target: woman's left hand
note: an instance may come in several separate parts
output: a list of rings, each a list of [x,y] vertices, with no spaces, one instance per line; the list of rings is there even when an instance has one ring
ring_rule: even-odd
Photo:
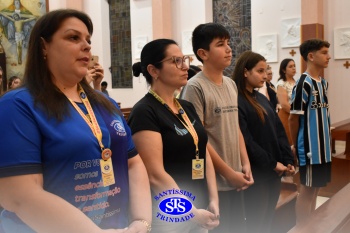
[[[141,221],[137,220],[135,221],[133,221],[126,230],[125,233],[147,233],[149,232],[147,227],[146,224]]]
[[[214,214],[217,219],[221,218],[220,217],[219,211],[219,207],[218,203],[211,201],[208,206],[207,209],[209,211]]]
[[[276,173],[280,176],[281,176],[287,171],[287,167],[282,164],[283,163],[277,162],[275,169],[274,169]]]
[[[289,164],[287,166],[287,170],[285,172],[286,176],[291,176],[295,174],[295,167],[293,165]]]
[[[194,212],[193,210],[194,218],[191,219],[195,222],[195,223],[203,228],[210,230],[211,230],[218,226],[219,224],[219,219],[213,213],[208,210],[202,209],[196,209]]]

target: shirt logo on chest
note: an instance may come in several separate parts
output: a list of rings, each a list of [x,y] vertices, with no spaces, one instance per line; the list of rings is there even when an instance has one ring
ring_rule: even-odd
[[[186,136],[184,135],[188,134],[188,130],[185,128],[181,128],[183,129],[179,128],[176,124],[174,124],[174,128],[176,133],[178,134],[176,135],[182,136]],[[195,119],[192,123],[193,127],[194,126],[196,121]]]
[[[110,125],[111,126],[112,126],[118,136],[126,136],[126,133],[123,123],[118,120],[113,120]]]
[[[216,107],[214,110],[214,111],[216,114],[220,114],[221,112],[221,108],[220,107]]]

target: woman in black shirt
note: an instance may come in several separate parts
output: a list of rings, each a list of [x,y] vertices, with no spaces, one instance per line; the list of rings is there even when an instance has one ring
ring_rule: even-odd
[[[153,201],[153,215],[152,232],[171,232],[192,233],[206,232],[219,224],[218,198],[214,168],[210,156],[207,152],[206,147],[208,137],[193,105],[185,100],[175,99],[174,92],[187,83],[188,72],[190,60],[188,56],[184,56],[175,41],[166,39],[157,39],[146,44],[141,53],[141,61],[133,65],[134,76],[138,76],[142,72],[150,86],[150,90],[133,108],[128,122],[132,131],[134,142],[145,164],[150,179],[151,187],[154,196]],[[185,215],[189,219],[183,219],[173,214],[177,206],[182,210],[175,202],[167,202],[169,208],[164,212],[161,207],[162,200],[173,196],[174,192],[182,193],[186,195],[175,195],[175,198],[183,197],[192,202],[193,209]]]
[[[239,95],[238,99],[239,115],[239,124],[246,143],[246,146],[255,182],[249,189],[245,191],[245,201],[247,225],[247,232],[253,233],[258,232],[270,232],[270,226],[273,218],[275,207],[277,203],[280,191],[281,176],[285,174],[294,174],[293,158],[286,134],[277,114],[270,101],[262,94],[255,90],[255,88],[261,88],[266,80],[266,59],[259,54],[250,51],[246,51],[241,55],[237,61],[233,75],[233,78],[237,85]]]

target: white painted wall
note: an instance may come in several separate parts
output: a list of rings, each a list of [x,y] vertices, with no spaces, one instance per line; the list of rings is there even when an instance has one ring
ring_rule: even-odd
[[[108,4],[106,0],[97,1],[95,0],[84,0],[84,11],[91,16],[94,26],[94,32],[92,38],[92,53],[99,56],[99,60],[101,64],[105,69],[105,76],[104,80],[108,82],[108,90],[111,97],[121,103],[122,107],[131,107],[148,92],[148,87],[145,78],[142,76],[133,78],[133,88],[125,88],[111,89],[111,74],[108,69],[111,65],[110,56],[110,40],[109,21]],[[172,13],[174,17],[173,24],[173,39],[177,41],[181,47],[182,39],[182,31],[187,30],[193,30],[198,24],[212,21],[212,0],[172,0]],[[147,36],[149,41],[153,40],[152,17],[152,0],[130,0],[131,18],[131,22],[132,48],[135,49],[135,38],[139,36]],[[49,0],[50,10],[62,8],[66,8],[66,0]],[[132,58],[132,63],[138,62],[133,51]],[[200,64],[195,58],[192,64]]]
[[[111,74],[109,68],[111,65],[110,41],[109,22],[109,14],[105,13],[109,6],[106,0],[97,1],[93,0],[84,0],[84,7],[83,11],[87,13],[91,18],[94,28],[93,35],[91,39],[91,46],[92,44],[91,54],[99,56],[99,62],[104,68],[104,80],[109,84],[108,88],[111,88]]]
[[[172,12],[174,20],[173,21],[173,38],[180,46],[180,47],[184,49],[183,44],[182,38],[183,32],[190,31],[192,32],[197,25],[213,21],[212,4],[212,0],[172,0]],[[202,63],[200,62],[193,56],[194,59],[191,64],[197,65]],[[193,55],[193,50],[191,49],[191,55]]]
[[[49,0],[49,10],[51,11],[56,9],[65,8],[66,8],[66,0]]]
[[[105,73],[104,79],[108,84],[108,90],[111,97],[122,104],[122,107],[132,107],[147,91],[147,86],[144,78],[134,78],[133,83],[133,88],[128,88],[112,89],[111,74],[108,68],[111,66],[110,40],[109,19],[109,6],[107,0],[83,0],[84,7],[83,11],[87,13],[92,19],[94,26],[94,30],[92,38],[92,54],[98,55],[100,64],[104,67]],[[152,39],[152,17],[151,0],[140,0],[138,1],[130,0],[131,16],[132,37],[140,35],[145,35]],[[66,8],[66,0],[49,0],[49,6],[50,10],[53,10],[62,8]],[[134,55],[133,56],[133,62],[135,62]]]
[[[212,21],[212,4],[211,0],[172,0],[171,5],[172,3],[173,26],[173,38],[181,47],[182,41],[182,32],[188,30],[193,30],[198,24],[207,22],[207,20]],[[131,16],[131,22],[132,48],[135,49],[135,38],[141,36],[147,36],[149,42],[153,39],[152,18],[152,0],[130,0]],[[122,103],[122,107],[131,107],[148,92],[148,86],[144,77],[141,74],[140,77],[133,77],[133,89],[118,89],[108,90],[111,96],[118,101]],[[140,60],[135,58],[135,54],[133,51],[132,58],[132,62],[134,63]],[[196,59],[192,64],[200,64]],[[195,16],[194,13],[194,8],[195,10]]]
[[[111,77],[108,67],[110,67],[109,19],[108,10],[108,4],[106,0],[97,1],[93,0],[84,0],[84,11],[90,15],[94,24],[94,34],[92,40],[92,52],[100,56],[100,61],[105,69],[105,79],[109,84],[109,92],[112,98],[122,103],[122,107],[132,107],[147,91],[147,85],[143,77],[134,78],[133,83],[133,89],[111,89]],[[282,19],[301,17],[301,5],[300,1],[281,0],[251,0],[252,6],[252,49],[257,51],[257,37],[261,35],[276,34],[280,34],[280,23]],[[325,69],[325,77],[329,82],[329,99],[331,107],[330,109],[333,123],[346,119],[350,117],[350,110],[349,105],[346,100],[349,96],[348,91],[350,84],[350,69],[345,69],[343,65],[346,60],[335,60],[332,58],[327,69]],[[172,0],[173,28],[173,37],[181,47],[182,39],[182,32],[188,30],[193,30],[198,24],[212,21],[212,0]],[[331,43],[330,53],[333,57],[333,28],[350,27],[350,15],[348,12],[350,5],[350,0],[336,0],[330,1],[324,0],[324,5],[325,39]],[[148,36],[148,41],[152,40],[152,0],[130,0],[131,14],[131,20],[132,48],[135,48],[134,42],[134,38],[138,36]],[[277,81],[278,77],[279,62],[285,58],[290,57],[290,48],[278,48],[278,63],[270,63],[274,73],[273,83]],[[49,0],[50,10],[66,7],[66,0]],[[293,49],[298,52],[293,58],[296,62],[297,68],[296,80],[300,75],[300,57],[298,48]],[[137,61],[133,52],[132,59],[133,63]],[[200,64],[195,59],[194,64]]]
[[[350,75],[350,69],[346,69],[343,65],[346,60],[335,60],[333,55],[334,35],[333,28],[341,28],[346,27],[350,28],[350,15],[347,10],[350,9],[350,1],[346,0],[338,0],[330,1],[324,0],[324,10],[325,40],[327,40],[331,43],[330,52],[332,59],[330,60],[328,68],[324,70],[324,75],[329,83],[329,94],[330,110],[332,123],[334,123],[350,118],[350,105],[347,100],[349,97]],[[274,34],[280,34],[280,23],[282,19],[300,17],[301,13],[301,6],[300,1],[278,0],[252,0],[252,49],[257,51],[257,37],[261,35]],[[285,58],[290,57],[296,61],[297,69],[296,79],[300,76],[301,58],[298,48],[293,49],[299,53],[292,58],[289,53],[290,49],[283,49],[279,48],[278,53],[279,62],[278,63],[270,63],[274,73],[273,82],[276,82],[278,78],[279,63],[281,61]]]
[[[350,9],[350,1],[346,0],[334,0],[330,1],[324,0],[325,18],[325,38],[331,43],[330,52],[332,58],[330,61],[329,66],[325,71],[325,76],[329,84],[329,93],[331,116],[332,123],[334,123],[350,118],[349,90],[350,84],[350,68],[346,69],[343,65],[346,60],[335,60],[333,47],[334,43],[334,29],[339,28],[350,28],[350,15],[348,9]]]
[[[297,72],[294,78],[297,79],[300,77],[300,58],[298,48],[281,48],[280,33],[281,24],[281,20],[285,19],[294,18],[301,18],[301,1],[275,0],[251,0],[252,10],[252,50],[258,53],[258,37],[265,35],[277,34],[277,50],[278,62],[268,63],[272,68],[273,74],[273,78],[272,82],[276,83],[279,77],[279,69],[280,63],[283,59],[288,58],[292,58],[296,64]],[[293,49],[298,53],[292,57],[289,53]]]

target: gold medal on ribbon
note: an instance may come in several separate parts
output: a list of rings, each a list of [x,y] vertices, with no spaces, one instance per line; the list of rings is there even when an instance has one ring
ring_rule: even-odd
[[[109,186],[115,184],[115,180],[113,168],[112,162],[112,158],[111,158],[107,160],[106,161],[102,159],[100,160],[100,164],[102,179],[104,187]]]
[[[192,162],[192,179],[204,179],[204,159],[193,159]]]
[[[106,148],[102,150],[101,156],[104,161],[107,161],[110,157],[111,159],[112,153],[112,151],[108,148]]]
[[[102,132],[95,115],[92,107],[81,85],[79,85],[78,88],[79,95],[88,113],[85,115],[84,113],[74,101],[68,98],[71,103],[90,128],[93,134],[96,138],[102,151],[101,155],[102,159],[100,159],[100,165],[102,180],[105,187],[110,185],[115,184],[115,180],[112,162],[111,155],[112,157],[112,152],[109,148],[105,148],[102,142]]]

